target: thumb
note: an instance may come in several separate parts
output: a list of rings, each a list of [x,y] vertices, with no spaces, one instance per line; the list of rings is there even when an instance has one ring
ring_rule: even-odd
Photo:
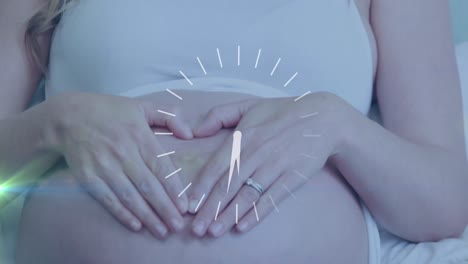
[[[205,119],[203,119],[199,125],[193,130],[193,135],[196,137],[206,137],[211,136],[218,132],[221,128],[231,128],[237,126],[241,120],[244,114],[246,114],[255,103],[256,100],[251,99],[241,101],[222,105],[214,106],[208,113]]]
[[[143,112],[147,122],[149,126],[156,126],[165,127],[169,129],[176,137],[183,139],[193,139],[193,134],[191,128],[188,123],[181,118],[177,109],[169,110],[158,109],[155,105],[148,102],[143,102],[139,104]]]

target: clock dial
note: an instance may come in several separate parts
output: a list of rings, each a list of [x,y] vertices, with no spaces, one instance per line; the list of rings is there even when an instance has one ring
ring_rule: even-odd
[[[236,130],[232,135],[232,145],[227,188],[226,193],[229,193],[235,170],[237,170],[237,174],[240,175],[240,159],[241,151],[242,131]],[[190,87],[196,87],[198,78],[195,80],[190,80],[191,77],[185,74],[183,70],[178,70],[181,78],[185,79]],[[205,76],[209,76],[210,69],[207,69],[202,62],[203,59],[195,56],[194,58],[200,67],[201,72]],[[290,78],[279,84],[279,87],[286,88],[298,77],[298,72],[294,72]],[[252,65],[247,67],[252,67],[252,69],[257,69],[262,53],[262,49],[259,49],[256,58],[252,58]],[[268,72],[271,78],[280,67],[278,67],[282,60],[282,58],[278,58],[276,62]],[[217,63],[221,69],[224,68],[222,57],[220,49],[217,48],[215,51],[217,55]],[[205,198],[206,198],[210,195],[205,192],[200,198],[194,212],[198,212],[198,210]],[[241,67],[241,47],[237,46],[237,66]],[[213,212],[215,222],[220,214],[221,201],[218,202],[218,203],[216,212]],[[177,116],[174,114],[166,111],[162,109],[158,109],[158,113],[173,117]],[[166,89],[166,91],[181,101],[183,100],[183,98],[171,90]],[[294,102],[297,102],[312,92],[308,91],[294,99]],[[276,211],[279,212],[278,206],[269,194],[269,199]],[[303,119],[315,116],[319,113],[311,113],[298,117]],[[310,133],[304,133],[303,137],[320,137],[321,135]],[[283,188],[294,198],[296,199],[296,197],[287,186],[283,184]],[[257,206],[255,202],[253,202],[253,207],[257,220],[260,221],[257,211]],[[191,187],[192,183],[190,182],[180,193],[179,197]],[[169,132],[157,132],[154,134],[160,136],[165,135],[174,135]],[[238,223],[238,205],[236,204],[235,222]],[[311,155],[303,153],[299,155],[311,158],[316,158]],[[309,179],[299,172],[295,171],[297,175],[308,180]],[[175,154],[173,150],[172,152],[164,153],[159,156],[163,156]],[[181,167],[180,169],[172,174],[174,174],[181,170]]]

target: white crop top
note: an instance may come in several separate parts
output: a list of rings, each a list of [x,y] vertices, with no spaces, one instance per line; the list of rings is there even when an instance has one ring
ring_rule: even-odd
[[[233,88],[240,91],[265,96],[290,95],[300,95],[307,91],[330,91],[342,97],[363,113],[367,114],[372,99],[373,67],[371,46],[360,16],[353,0],[197,0],[174,0],[170,1],[148,0],[80,0],[65,12],[54,33],[50,55],[50,74],[46,84],[46,96],[70,90],[114,94],[125,94],[131,90],[154,85],[153,89],[163,89],[166,83],[179,83],[185,89],[197,90],[196,80],[203,78],[218,78],[239,79],[260,83],[271,88],[271,92],[262,93],[245,87]]]

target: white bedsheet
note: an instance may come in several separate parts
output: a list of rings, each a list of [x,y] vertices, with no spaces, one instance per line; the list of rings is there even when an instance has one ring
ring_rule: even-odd
[[[384,231],[381,232],[381,264],[468,264],[468,230],[467,230],[463,239],[448,239],[435,243],[410,243],[400,239]]]

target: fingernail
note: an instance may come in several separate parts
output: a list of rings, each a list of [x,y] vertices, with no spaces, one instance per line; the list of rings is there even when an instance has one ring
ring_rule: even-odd
[[[192,139],[194,135],[193,136],[193,132],[192,130],[189,126],[185,126],[185,130],[184,128],[185,131],[184,131],[188,139]]]
[[[196,211],[195,211],[198,204],[198,201],[194,199],[191,199],[189,203],[189,212],[192,213],[196,213]]]
[[[193,229],[193,231],[196,235],[201,236],[204,234],[205,224],[203,221],[197,220],[199,221],[194,222]]]
[[[184,227],[184,222],[180,219],[175,219],[171,222],[173,222],[173,226],[176,232],[181,231]]]
[[[210,230],[213,236],[214,235],[216,237],[220,236],[224,227],[224,225],[220,222],[215,222],[212,226],[211,224]]]
[[[130,226],[131,224],[131,228],[135,231],[139,231],[141,228],[141,224],[140,222],[136,220],[132,220]]]
[[[156,224],[156,226],[155,227],[159,234],[163,237],[165,237],[166,236],[168,232],[167,228],[160,224]]]
[[[248,223],[246,222],[241,222],[238,226],[238,230],[242,232],[246,231],[248,226]]]
[[[178,204],[178,208],[181,214],[185,214],[186,213],[188,209],[188,204],[187,206],[188,202],[185,200],[183,201],[179,201]]]

